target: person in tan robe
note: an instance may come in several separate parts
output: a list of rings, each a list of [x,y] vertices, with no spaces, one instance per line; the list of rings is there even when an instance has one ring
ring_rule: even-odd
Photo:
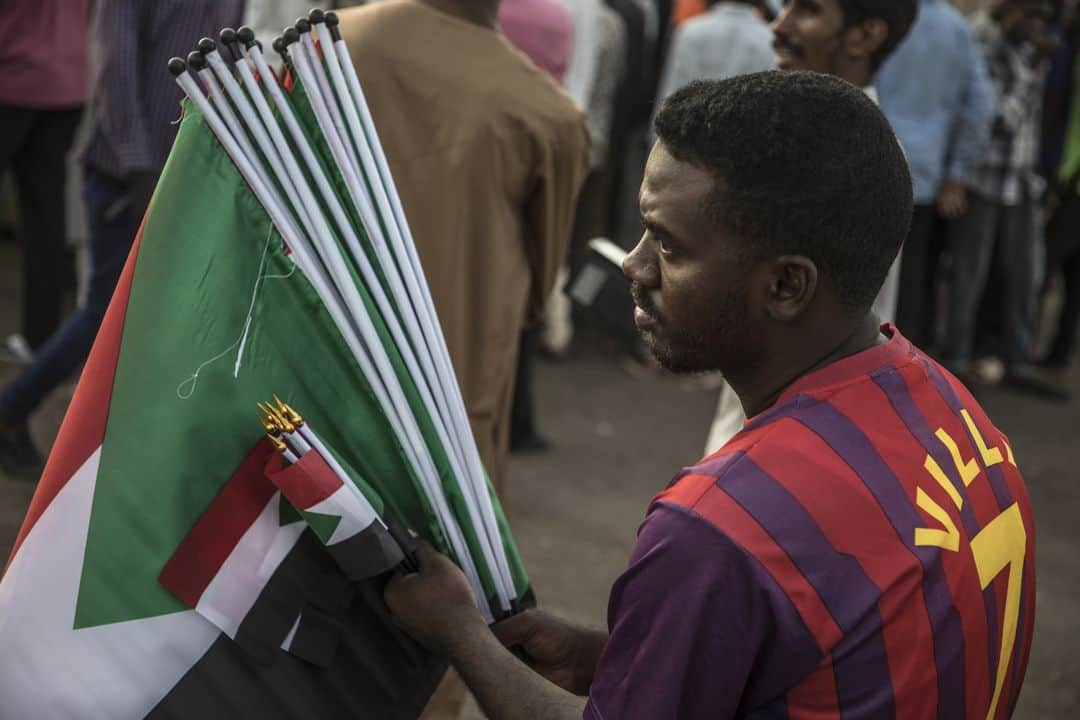
[[[588,139],[585,119],[562,89],[509,43],[495,27],[499,0],[389,0],[340,12],[340,28],[361,81],[427,277],[482,460],[498,493],[504,493],[508,448],[510,410],[519,333],[524,325],[538,321],[567,249],[577,195],[587,169]]]

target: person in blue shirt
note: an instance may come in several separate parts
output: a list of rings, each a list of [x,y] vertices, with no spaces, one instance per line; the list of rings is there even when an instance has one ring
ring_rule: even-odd
[[[934,283],[938,261],[945,246],[945,234],[939,231],[939,220],[959,217],[967,212],[967,189],[964,178],[972,171],[987,145],[994,108],[994,95],[981,50],[966,19],[945,0],[920,0],[917,19],[909,34],[883,66],[875,80],[881,106],[906,152],[913,178],[915,207],[911,229],[903,250],[896,321],[906,336],[919,346],[928,347],[933,341]]]

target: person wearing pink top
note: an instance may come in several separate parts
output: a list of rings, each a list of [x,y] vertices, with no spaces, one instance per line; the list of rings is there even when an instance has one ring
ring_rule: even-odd
[[[0,172],[13,168],[18,194],[23,265],[21,338],[13,339],[24,360],[52,334],[61,320],[63,289],[70,285],[65,268],[65,203],[66,161],[88,93],[87,42],[90,0],[4,0],[4,9],[0,16],[0,127]]]
[[[512,44],[530,58],[532,62],[561,84],[569,64],[573,45],[573,27],[569,11],[557,0],[502,0],[499,10],[498,22],[503,33]]]

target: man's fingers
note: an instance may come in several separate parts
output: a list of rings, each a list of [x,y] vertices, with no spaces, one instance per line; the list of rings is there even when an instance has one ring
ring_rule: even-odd
[[[506,647],[523,644],[532,636],[535,630],[535,611],[527,610],[518,614],[494,624],[491,629],[496,638]]]
[[[437,561],[441,554],[425,539],[419,536],[415,538],[416,542],[416,556],[422,569]]]

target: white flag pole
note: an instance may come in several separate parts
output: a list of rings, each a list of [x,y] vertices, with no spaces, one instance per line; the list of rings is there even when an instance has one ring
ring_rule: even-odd
[[[284,169],[280,150],[271,140],[267,133],[266,124],[255,111],[245,96],[222,55],[216,50],[203,51],[211,69],[224,88],[227,96],[241,115],[244,124],[254,137],[259,150],[269,163],[285,196],[301,221],[298,225],[301,228],[311,228],[315,221],[307,208],[297,200],[298,194],[291,177]],[[213,41],[209,38],[205,38],[199,42],[202,51],[204,44],[212,45]],[[235,31],[227,28],[222,31],[222,36],[228,38],[227,31],[235,35]]]
[[[309,60],[302,51],[292,55],[293,64],[307,93],[320,128],[329,142],[332,153],[344,178],[351,197],[364,214],[366,198],[361,191],[358,178],[344,159],[344,149],[330,118],[325,101],[310,71]],[[401,413],[406,422],[411,442],[415,443],[422,463],[417,468],[431,502],[439,514],[443,514],[451,531],[450,535],[460,534],[460,529],[446,502],[430,452],[424,443],[402,393],[399,398],[393,391],[391,397],[405,406]],[[505,611],[511,606],[500,573],[492,573],[499,603]],[[488,543],[481,542],[480,547],[489,568],[497,567],[491,557],[492,551]],[[288,29],[284,36],[287,45],[295,43],[298,32],[294,29]],[[386,357],[387,382],[397,381]],[[473,564],[471,555],[467,554],[458,557],[464,567]],[[372,351],[378,353],[382,346],[372,347]],[[407,351],[407,346],[402,346],[402,350]]]
[[[311,69],[311,58],[300,51],[292,56],[294,66],[306,91],[320,127],[330,143],[333,155],[344,177],[351,196],[363,215],[372,213],[358,178],[345,161],[341,138],[337,134],[327,106],[333,102],[333,96],[324,97]],[[500,554],[504,554],[500,539],[494,543],[491,538],[493,521],[487,523],[477,510],[478,504],[486,500],[490,506],[490,497],[478,498],[474,483],[470,489],[471,474],[462,472],[460,467],[454,476],[465,479],[464,491],[471,522],[476,529],[480,547],[494,584],[499,605],[505,611],[510,609],[510,599],[516,595],[510,582],[506,561],[499,563],[495,558]],[[453,445],[444,440],[443,444],[450,460],[454,461]],[[429,413],[436,422],[436,431],[441,430],[433,408]],[[445,502],[440,488],[435,494],[438,500]]]
[[[437,366],[440,378],[439,386],[451,392],[449,404],[458,420],[451,425],[460,431],[460,446],[472,450],[464,454],[469,461],[471,471],[462,476],[467,486],[471,485],[471,495],[482,510],[480,527],[484,528],[498,561],[496,565],[509,598],[517,597],[509,571],[509,565],[494,514],[494,509],[465,408],[430,294],[394,184],[353,64],[348,49],[337,30],[338,19],[334,13],[326,13],[326,25],[332,35],[339,68],[344,68],[346,80],[356,106],[361,111],[363,124],[369,130],[366,144],[358,143],[362,157],[369,144],[374,153],[374,167],[368,172],[374,186],[377,177],[382,180],[383,191],[380,204],[387,218],[392,217],[398,221],[387,226],[399,228],[405,238],[391,231],[392,245],[402,258],[399,262],[401,273],[409,287],[410,296],[421,302],[428,312],[416,311],[424,329],[425,345],[437,351]],[[389,276],[392,269],[384,268]]]
[[[346,142],[347,136],[344,120],[341,113],[336,104],[332,102],[332,94],[328,80],[319,57],[319,48],[315,45],[311,22],[306,18],[298,18],[295,25],[300,37],[300,47],[302,48],[320,94],[325,100],[334,128],[341,139],[346,152],[345,157],[350,164],[355,174],[359,175],[360,167],[352,147]],[[332,49],[328,46],[323,48],[323,53],[330,53]],[[297,54],[301,51],[298,47]]]

